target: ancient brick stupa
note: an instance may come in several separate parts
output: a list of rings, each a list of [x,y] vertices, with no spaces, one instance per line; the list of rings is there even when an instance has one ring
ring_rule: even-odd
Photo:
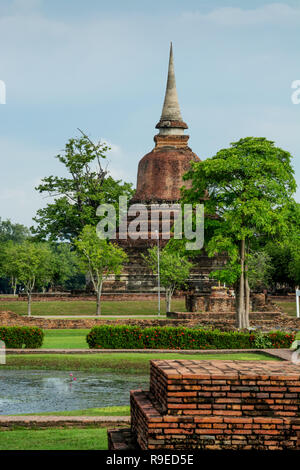
[[[154,149],[140,160],[138,168],[137,185],[136,193],[132,201],[137,202],[149,203],[176,202],[180,199],[180,189],[183,184],[182,176],[190,169],[190,162],[200,160],[187,145],[189,139],[189,135],[184,135],[184,130],[188,128],[187,124],[183,121],[180,110],[176,87],[172,45],[171,43],[169,62],[167,85],[161,118],[156,127],[160,132],[154,137],[155,145]]]
[[[172,43],[170,51],[166,92],[161,116],[156,128],[160,131],[154,137],[155,147],[139,161],[136,192],[129,204],[136,204],[141,203],[146,204],[150,209],[150,205],[178,203],[180,196],[180,188],[184,185],[188,188],[189,182],[183,180],[183,176],[190,168],[191,161],[199,161],[198,157],[188,146],[189,136],[183,133],[188,127],[182,118],[178,100],[175,78]],[[157,243],[157,236],[151,232],[150,215],[150,210],[146,233],[142,228],[140,234],[147,234],[147,239],[143,237],[135,239],[123,237],[121,227],[118,233],[118,242],[126,251],[129,256],[129,262],[118,280],[114,279],[105,283],[104,290],[109,291],[131,293],[135,292],[144,293],[154,293],[157,285],[157,279],[146,266],[141,255],[145,253],[149,247]],[[197,281],[197,290],[202,291],[204,284],[209,285],[208,276],[214,262],[204,255],[199,258],[199,263],[192,276],[193,282]],[[162,238],[162,228],[160,223],[159,230],[160,246],[164,247],[168,240]],[[128,223],[132,220],[128,216]]]

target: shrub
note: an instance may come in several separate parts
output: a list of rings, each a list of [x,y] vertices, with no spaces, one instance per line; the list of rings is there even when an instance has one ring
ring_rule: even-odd
[[[39,348],[43,345],[44,334],[43,330],[37,327],[22,327],[17,326],[13,327],[0,327],[0,340],[4,341],[6,348],[24,348],[22,347],[33,349]]]
[[[290,333],[285,332],[281,331],[273,331],[261,336],[265,336],[271,343],[270,347],[266,345],[264,346],[258,346],[256,347],[273,348],[290,348],[292,344],[295,339],[295,333],[292,332]],[[254,335],[254,342],[258,335]]]
[[[229,332],[222,332],[218,330],[195,329],[180,327],[151,327],[143,328],[136,326],[128,326],[124,325],[112,326],[105,325],[93,327],[87,336],[87,341],[89,348],[100,349],[208,349],[243,349],[262,348],[262,341],[255,342],[257,334],[246,332],[233,331]],[[274,332],[263,335],[266,347],[280,348],[281,347],[289,347],[294,338],[294,334],[288,334],[280,332]]]

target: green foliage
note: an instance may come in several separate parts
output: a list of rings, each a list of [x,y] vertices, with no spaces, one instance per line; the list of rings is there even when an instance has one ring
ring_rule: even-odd
[[[53,258],[51,250],[47,244],[39,243],[35,243],[30,241],[26,241],[20,244],[8,243],[5,247],[0,267],[2,274],[3,274],[11,279],[11,285],[15,287],[17,283],[23,286],[28,298],[28,315],[31,315],[31,295],[35,287],[44,287],[48,285],[52,278],[53,272],[52,270],[53,266],[52,262]]]
[[[106,154],[109,149],[105,143],[94,143],[84,134],[82,138],[70,138],[65,147],[64,154],[57,155],[58,160],[64,165],[68,175],[64,177],[50,176],[43,179],[41,184],[36,188],[39,193],[46,194],[56,199],[44,208],[37,210],[37,216],[33,219],[39,224],[31,229],[39,240],[49,239],[54,241],[61,240],[71,240],[79,235],[85,225],[97,225],[99,218],[96,214],[97,207],[103,203],[112,203],[117,209],[119,196],[126,196],[131,197],[133,193],[132,185],[114,180],[101,165],[101,161],[106,158]]]
[[[285,212],[285,217],[287,230],[279,237],[264,240],[265,250],[269,255],[273,269],[271,277],[271,281],[274,286],[278,285],[289,286],[293,288],[300,285],[300,204],[293,201],[291,201],[288,208]]]
[[[194,349],[249,349],[257,347],[255,343],[256,338],[256,334],[245,332],[223,332],[216,330],[195,329],[180,327],[151,327],[143,328],[136,326],[112,326],[104,325],[95,327],[87,334],[87,342],[90,349]],[[274,332],[265,334],[267,347],[289,347],[292,343],[294,339],[294,335],[280,332]]]
[[[17,348],[17,349],[25,347],[25,348],[32,349],[40,348],[43,344],[44,334],[43,330],[37,327],[22,327],[17,326],[13,327],[0,327],[0,340],[4,341],[6,348]]]
[[[230,148],[220,150],[215,156],[200,162],[192,162],[192,169],[183,178],[192,181],[191,189],[183,188],[183,202],[195,203],[204,199],[207,221],[206,226],[210,222],[209,237],[205,236],[206,246],[209,256],[222,255],[226,254],[228,258],[227,263],[221,273],[214,272],[213,275],[227,284],[239,284],[239,290],[238,295],[240,300],[237,304],[239,327],[243,328],[249,326],[249,301],[248,271],[249,253],[256,248],[257,240],[268,237],[281,237],[289,231],[287,216],[293,201],[292,197],[296,189],[296,183],[294,177],[294,171],[291,164],[291,155],[264,138],[247,137],[231,144]]]
[[[272,261],[270,256],[267,252],[263,251],[257,251],[259,252],[250,253],[248,257],[248,272],[249,284],[251,289],[260,290],[260,291],[270,286],[271,279],[274,269],[272,265]]]
[[[118,275],[120,274],[124,263],[127,259],[127,256],[124,250],[116,245],[106,240],[99,239],[97,235],[95,227],[87,225],[85,226],[80,235],[74,242],[80,256],[81,267],[85,272],[89,274],[94,290],[97,295],[97,314],[100,314],[100,298],[102,289],[103,281],[113,274]]]
[[[21,224],[14,224],[9,220],[1,220],[0,216],[0,244],[5,243],[11,241],[15,243],[21,243],[30,237],[31,234],[28,228]]]
[[[67,287],[69,280],[79,274],[79,260],[76,252],[72,250],[72,246],[68,243],[62,243],[60,244],[51,246],[52,255],[51,260],[51,269],[52,273],[51,280],[51,284],[54,286],[58,286]]]
[[[260,332],[250,335],[251,342],[253,343],[253,347],[260,349],[265,349],[272,348],[276,349],[283,348],[290,348],[292,344],[295,339],[295,333],[288,333],[281,331],[271,331],[270,333],[264,334]]]
[[[5,248],[7,244],[16,243],[21,243],[30,238],[31,234],[30,230],[22,224],[15,224],[8,220],[1,220],[0,216],[0,292],[10,292],[10,286],[15,292],[16,288],[15,279],[4,275],[1,269],[2,264],[3,266]]]
[[[265,349],[272,348],[272,343],[271,338],[266,335],[265,335],[260,332],[256,334],[253,343],[254,341],[254,347],[258,349]]]
[[[171,304],[171,299],[175,289],[184,287],[189,276],[190,271],[192,267],[192,263],[179,251],[175,251],[172,245],[167,244],[165,248],[159,252],[160,279],[160,284],[165,288],[166,294],[166,310],[170,312]],[[150,268],[154,274],[158,274],[158,249],[155,245],[155,247],[148,249],[148,255],[142,255],[146,263]]]
[[[27,293],[31,293],[34,287],[38,284],[43,285],[47,285],[51,279],[52,271],[52,267],[51,263],[52,259],[52,254],[50,249],[46,244],[27,241],[20,244],[7,244],[4,250],[4,253],[2,267],[2,272],[7,276],[16,278],[24,287]]]

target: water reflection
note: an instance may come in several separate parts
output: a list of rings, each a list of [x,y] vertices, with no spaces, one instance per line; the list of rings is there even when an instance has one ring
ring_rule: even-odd
[[[23,370],[0,370],[0,414],[36,413],[47,411],[59,411],[110,406],[120,406],[129,404],[129,390],[141,388],[147,389],[149,384],[149,376],[122,375],[116,372],[110,373],[77,371],[73,374],[77,381],[71,379],[68,371],[45,371]]]

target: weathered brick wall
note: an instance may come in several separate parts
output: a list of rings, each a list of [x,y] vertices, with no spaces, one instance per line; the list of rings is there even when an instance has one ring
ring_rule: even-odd
[[[131,431],[140,449],[241,449],[271,450],[300,449],[300,366],[285,362],[272,363],[267,361],[258,363],[239,361],[151,361],[151,371],[150,392],[144,392],[140,390],[131,392]]]
[[[236,328],[236,316],[235,312],[168,312],[167,317],[171,319],[184,321],[185,320],[189,320],[191,325],[197,325],[205,327],[217,328],[223,331],[228,331]],[[300,329],[300,318],[291,317],[277,310],[272,311],[257,311],[249,313],[250,326],[255,327],[261,327],[265,331],[269,331],[278,328],[282,329],[286,331]]]
[[[76,301],[96,301],[96,295],[90,294],[82,295],[84,294],[58,293],[44,293],[46,294],[38,293],[33,293],[32,296],[32,301],[44,302],[55,301],[73,302]],[[118,292],[114,293],[102,293],[102,301],[116,301],[120,302],[125,301],[134,301],[157,300],[157,293],[135,293]],[[0,301],[10,302],[23,301],[27,302],[27,294],[19,294],[18,297],[2,297]],[[173,299],[184,299],[183,293],[182,295],[174,295]],[[162,300],[164,297],[164,293],[161,293]]]
[[[174,367],[171,361],[151,361],[151,372],[150,391],[161,404],[163,412],[170,414],[181,414],[194,413],[204,415],[261,416],[300,416],[300,367],[297,375],[293,364],[285,363],[284,368],[281,362],[273,363],[269,362],[257,363],[242,361],[238,366],[238,373],[233,361],[200,361],[174,361]]]
[[[92,319],[78,318],[68,319],[33,317],[22,316],[10,311],[0,311],[0,326],[37,326],[46,329],[88,329],[98,325],[112,325],[116,324],[123,325],[137,325],[142,327],[155,326],[168,326],[201,327],[217,328],[223,331],[229,331],[235,329],[234,313],[230,314],[223,314],[213,313],[207,314],[173,313],[166,319],[132,319],[121,318],[108,320],[103,316],[98,319]],[[268,312],[263,312],[261,316],[259,311],[256,316],[250,316],[250,326],[261,326],[265,331],[271,330],[277,326],[287,331],[290,330],[300,329],[300,318],[292,318],[285,315],[279,315]]]
[[[37,326],[44,329],[89,329],[94,326],[119,324],[120,325],[137,325],[142,327],[155,326],[176,326],[181,325],[188,326],[191,322],[187,320],[157,319],[131,319],[121,318],[110,320],[103,317],[96,319],[73,318],[73,319],[59,319],[54,318],[50,319],[41,317],[40,318],[34,317],[22,316],[10,311],[0,311],[0,326]]]

